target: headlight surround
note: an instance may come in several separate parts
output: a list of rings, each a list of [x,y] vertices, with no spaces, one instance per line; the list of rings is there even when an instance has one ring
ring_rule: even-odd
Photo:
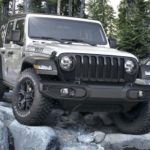
[[[138,64],[134,63],[136,62],[130,59],[127,59],[124,64],[124,66],[126,73],[132,74],[133,73],[136,71],[137,65]]]
[[[74,61],[72,57],[67,56],[63,56],[62,58],[61,56],[60,62],[60,66],[62,70],[67,71],[71,71],[74,67]]]

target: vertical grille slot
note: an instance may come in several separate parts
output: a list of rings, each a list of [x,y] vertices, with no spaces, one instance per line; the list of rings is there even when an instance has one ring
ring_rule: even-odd
[[[118,62],[117,58],[113,58],[113,62],[112,73],[112,78],[114,81],[118,81]]]
[[[122,60],[120,60],[121,64],[120,71],[121,69],[120,73],[120,77],[121,81],[124,80],[124,59],[123,58],[119,58]]]
[[[83,66],[83,78],[85,81],[88,80],[88,75],[89,61],[89,57],[87,56],[83,56],[84,63]]]
[[[99,57],[99,80],[102,81],[103,80],[103,76],[104,66],[104,58],[103,57]]]
[[[91,76],[91,80],[94,80],[95,82],[96,78],[96,70],[97,64],[96,57],[94,56],[91,57],[91,62],[90,66],[91,66],[90,72]]]
[[[111,58],[110,57],[106,57],[106,72],[105,70],[106,76],[105,74],[106,79],[109,79],[107,80],[111,79],[111,67],[112,69],[111,62]]]
[[[77,54],[76,59],[76,69],[75,73],[76,71],[75,76],[76,80],[80,80],[81,76],[80,72],[81,73],[80,69],[81,71],[81,56],[78,56]]]

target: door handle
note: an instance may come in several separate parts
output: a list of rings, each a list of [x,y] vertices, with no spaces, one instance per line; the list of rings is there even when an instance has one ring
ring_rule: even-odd
[[[15,53],[12,51],[8,51],[8,55],[13,55]]]

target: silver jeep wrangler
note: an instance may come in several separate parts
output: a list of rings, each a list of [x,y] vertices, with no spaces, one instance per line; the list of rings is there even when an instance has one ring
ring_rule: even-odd
[[[110,48],[110,46],[114,47],[114,42],[111,40],[109,41],[100,22],[84,19],[46,15],[32,14],[23,15],[14,16],[9,20],[2,33],[3,45],[0,49],[0,97],[2,98],[4,92],[9,89],[13,89],[12,105],[14,114],[17,120],[21,123],[27,125],[44,125],[46,119],[53,108],[61,108],[66,110],[70,110],[83,112],[102,111],[110,112],[115,123],[120,130],[125,133],[141,134],[149,131],[150,119],[150,86],[145,74],[150,75],[148,70],[143,71],[144,66],[140,65],[138,59],[133,55],[129,53]]]

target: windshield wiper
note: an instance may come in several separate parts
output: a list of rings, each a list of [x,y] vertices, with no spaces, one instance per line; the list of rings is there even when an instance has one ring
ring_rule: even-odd
[[[48,37],[42,36],[36,37],[32,36],[31,38],[39,39],[50,40],[56,41],[61,43],[65,43],[64,42],[63,40],[52,37]]]
[[[92,46],[96,46],[97,44],[86,41],[78,39],[60,39],[66,42],[68,42],[68,44],[71,44],[72,42],[83,43],[88,44]]]

